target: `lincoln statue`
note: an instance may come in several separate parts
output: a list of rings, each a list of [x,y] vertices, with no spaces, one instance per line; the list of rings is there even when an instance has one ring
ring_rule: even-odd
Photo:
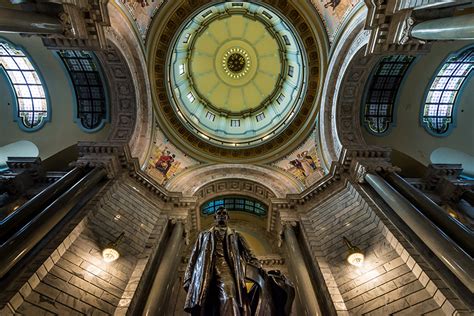
[[[277,315],[285,315],[289,313],[294,295],[293,287],[279,271],[264,272],[258,260],[252,253],[244,238],[237,232],[227,226],[229,216],[226,208],[219,208],[215,214],[215,225],[199,234],[193,249],[184,277],[184,289],[188,292],[185,304],[185,311],[194,315]],[[251,280],[255,283],[249,295],[246,286],[246,279]]]

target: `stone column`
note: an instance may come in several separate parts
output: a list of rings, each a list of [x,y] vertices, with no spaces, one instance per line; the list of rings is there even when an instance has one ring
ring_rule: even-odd
[[[457,211],[458,211],[464,216],[470,219],[468,220],[474,220],[474,207],[464,199],[460,199],[458,203],[457,204]]]
[[[376,174],[366,173],[364,177],[365,181],[374,188],[374,189],[391,208],[446,266],[471,292],[474,292],[474,267],[472,258],[467,254],[438,228],[432,223],[416,208],[404,197],[392,187],[382,178]]]
[[[183,245],[184,237],[183,239],[184,226],[181,221],[176,221],[172,229],[171,235],[167,243],[167,246],[160,263],[151,288],[149,294],[143,313],[143,315],[151,316],[156,315],[163,315],[167,306],[165,301],[167,293],[172,289],[173,283],[175,280],[175,273],[179,264],[179,260],[181,256],[181,250]]]
[[[472,206],[474,206],[474,192],[472,191],[465,191],[462,195],[462,197],[461,198],[465,200]]]
[[[301,250],[293,228],[290,224],[286,224],[284,228],[284,233],[285,243],[288,254],[288,260],[295,276],[295,286],[299,296],[306,315],[315,316],[322,315],[317,299],[315,290],[311,282],[311,278],[308,272],[307,267],[303,258],[303,255]]]
[[[447,214],[445,210],[431,200],[423,193],[414,187],[397,174],[398,173],[390,172],[383,175],[390,185],[394,186],[398,191],[423,212],[423,214],[427,217],[467,252],[472,256],[474,253],[474,234],[462,224]]]
[[[59,18],[54,17],[44,14],[5,8],[0,8],[0,31],[37,34],[63,34],[64,28]]]
[[[415,38],[422,40],[470,40],[474,39],[474,14],[465,14],[467,15],[455,16],[425,21],[415,25],[412,29],[410,35]]]

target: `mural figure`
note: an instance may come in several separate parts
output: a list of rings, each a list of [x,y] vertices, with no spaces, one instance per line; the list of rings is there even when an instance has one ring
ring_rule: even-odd
[[[188,156],[177,148],[171,143],[169,141],[157,126],[155,137],[152,148],[150,149],[150,153],[148,161],[147,170],[148,174],[160,185],[164,185],[167,181],[178,173],[193,165],[200,163]]]
[[[168,172],[172,165],[175,160],[175,154],[171,154],[171,152],[165,147],[161,153],[160,157],[158,159],[155,163],[155,168],[162,173],[164,177],[166,177]]]
[[[184,288],[187,294],[184,310],[193,315],[223,315],[227,316],[244,315],[289,315],[294,296],[294,288],[281,273],[267,273],[262,268],[258,260],[251,251],[244,238],[234,230],[229,228],[227,224],[229,217],[227,210],[221,206],[215,213],[215,225],[199,234],[193,249],[184,277]],[[246,279],[256,280],[249,294],[246,287]]]
[[[325,8],[332,7],[333,11],[334,11],[337,6],[338,6],[341,1],[342,0],[329,0],[328,2],[324,4],[324,6]]]
[[[301,172],[302,173],[304,174],[304,169],[300,160],[299,161],[299,157],[296,157],[298,158],[290,161],[289,160],[290,165],[291,165]]]
[[[300,170],[304,177],[307,177],[313,173],[317,168],[316,164],[312,156],[310,155],[309,155],[308,151],[304,151],[296,155],[296,159],[290,161],[289,163],[293,166],[299,170]]]
[[[317,166],[313,158],[308,152],[309,151],[304,151],[304,152],[300,154],[302,155],[307,163],[308,163],[312,170],[316,170],[317,168]]]

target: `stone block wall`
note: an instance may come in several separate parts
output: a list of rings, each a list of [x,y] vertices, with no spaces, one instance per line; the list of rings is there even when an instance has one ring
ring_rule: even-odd
[[[377,207],[360,188],[358,184],[348,183],[346,187],[318,205],[301,218],[302,232],[312,255],[313,262],[321,271],[330,296],[338,315],[453,315],[458,312],[466,312],[466,308],[458,298],[448,289],[446,285],[408,242],[401,236]],[[352,266],[346,262],[347,248],[342,239],[343,235],[365,253],[365,264],[361,267]]]
[[[162,207],[159,201],[147,192],[136,182],[124,175],[108,187],[96,201],[87,205],[88,214],[51,255],[21,289],[0,312],[1,316],[14,313],[28,315],[47,315],[51,314],[68,315],[86,315],[125,314],[127,311],[151,255],[153,244],[160,240],[167,224],[167,216],[160,211]],[[125,234],[124,239],[117,247],[121,256],[116,262],[106,263],[102,260],[101,251],[110,242],[115,240],[123,231]]]

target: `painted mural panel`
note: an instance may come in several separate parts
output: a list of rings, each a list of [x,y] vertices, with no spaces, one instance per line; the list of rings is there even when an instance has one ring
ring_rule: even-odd
[[[292,153],[286,157],[272,164],[274,166],[292,174],[294,176],[300,180],[308,187],[320,179],[326,174],[320,160],[318,150],[318,145],[314,134]]]
[[[143,0],[133,1],[121,0],[121,2],[128,12],[135,23],[141,36],[143,41],[145,40],[148,29],[153,18],[156,13],[160,7],[164,2],[164,0]]]
[[[164,135],[158,128],[155,133],[155,139],[152,146],[148,160],[147,173],[160,184],[163,185],[171,178],[182,171],[193,165],[199,164],[199,162],[190,157],[175,147]]]
[[[333,42],[335,36],[345,17],[357,3],[358,3],[362,0],[311,0],[311,1],[319,13],[327,30],[330,42]]]
[[[320,15],[327,30],[330,42],[333,42],[334,37],[345,17],[355,5],[359,3],[362,0],[310,0]],[[145,40],[149,27],[154,16],[164,2],[164,0],[157,0],[153,1],[149,0],[143,0],[133,1],[121,0],[122,4],[126,9],[135,23],[140,34],[143,40]]]

